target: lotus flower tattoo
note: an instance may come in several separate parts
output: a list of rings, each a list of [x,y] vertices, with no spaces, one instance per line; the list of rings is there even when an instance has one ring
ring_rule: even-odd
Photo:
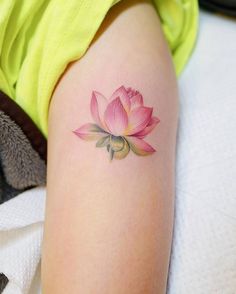
[[[91,98],[90,109],[92,117],[95,123],[87,123],[72,132],[83,140],[97,140],[96,147],[105,147],[110,155],[110,159],[122,159],[126,157],[131,149],[136,155],[144,156],[152,154],[156,151],[153,147],[143,140],[156,126],[160,121],[158,117],[152,115],[153,111],[153,108],[144,106],[143,101],[143,96],[138,91],[122,86],[116,90],[108,100],[101,93],[94,91]]]

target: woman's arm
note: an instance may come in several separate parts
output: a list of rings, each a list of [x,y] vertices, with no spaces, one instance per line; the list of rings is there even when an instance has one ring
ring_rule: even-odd
[[[178,106],[176,81],[169,51],[163,36],[157,14],[151,2],[147,1],[124,1],[114,7],[106,18],[94,42],[84,57],[70,65],[57,85],[50,105],[49,122],[47,195],[45,229],[42,260],[42,282],[44,294],[76,293],[87,294],[142,294],[165,293],[171,244],[173,220],[175,153],[177,118]],[[89,129],[79,128],[86,123],[94,122],[97,104],[99,107],[101,124],[105,123],[107,128],[116,135],[120,132],[128,133],[135,124],[145,123],[144,116],[153,108],[152,116],[156,118],[155,128],[143,139],[156,150],[146,145],[141,146],[131,137],[129,154],[125,151],[122,139],[117,141],[105,141],[105,147],[95,147],[100,135],[96,132],[97,140],[87,141]],[[106,112],[98,102],[99,98],[94,94],[92,106],[90,104],[93,91],[98,91],[108,98],[121,85],[138,90],[143,96],[144,111],[130,118],[130,109],[123,114],[125,97],[121,98]],[[123,149],[123,155],[114,152]],[[145,156],[136,154],[135,152],[142,154],[151,154]]]

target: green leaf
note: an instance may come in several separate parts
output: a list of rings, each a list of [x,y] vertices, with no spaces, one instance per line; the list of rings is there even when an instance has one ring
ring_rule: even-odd
[[[114,154],[114,152],[111,147],[109,152],[110,154],[110,161],[112,161]]]
[[[109,136],[110,138],[109,134],[108,136],[105,136],[99,139],[96,144],[96,147],[104,147],[108,145],[110,141]]]

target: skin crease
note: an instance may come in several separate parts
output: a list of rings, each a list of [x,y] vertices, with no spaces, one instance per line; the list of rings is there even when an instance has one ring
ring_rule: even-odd
[[[150,1],[130,1],[122,2],[111,9],[90,48],[82,59],[71,64],[60,79],[52,97],[49,112],[48,159],[46,215],[44,231],[42,257],[42,294],[149,294],[164,294],[166,289],[173,225],[175,174],[175,153],[178,110],[178,104],[176,80],[170,54],[163,36],[160,23],[155,9]],[[157,151],[149,156],[138,156],[131,152],[123,159],[109,161],[106,149],[95,148],[95,141],[86,142],[74,135],[73,131],[85,123],[91,121],[90,104],[92,90],[98,91],[108,97],[122,85],[138,90],[144,96],[145,106],[153,107],[155,114],[162,120],[148,136],[148,141]]]

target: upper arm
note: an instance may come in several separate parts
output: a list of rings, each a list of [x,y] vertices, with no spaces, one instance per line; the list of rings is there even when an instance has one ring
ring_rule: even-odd
[[[69,66],[56,87],[50,104],[49,121],[48,156],[47,197],[43,259],[43,283],[45,293],[149,293],[151,289],[164,289],[168,264],[171,233],[171,216],[173,205],[174,158],[177,114],[177,97],[175,76],[169,52],[163,37],[157,14],[149,1],[130,1],[130,3],[115,6],[104,22],[95,40],[84,57]],[[143,104],[146,108],[131,119],[129,110],[125,110],[125,106],[120,93],[114,105],[108,105],[112,100],[99,103],[100,118],[96,118],[98,99],[94,90],[108,98],[122,85],[138,90],[143,97]],[[142,137],[131,133],[125,136],[124,128],[129,128],[131,120],[137,126],[143,122],[143,128],[139,126],[139,131],[145,129],[149,119],[144,116],[160,120],[144,139],[148,145],[143,146]],[[101,132],[96,129],[93,141],[85,133],[93,130],[86,123],[93,123],[100,127],[99,120],[105,120],[105,126]],[[54,285],[52,275],[56,275],[61,285]],[[158,286],[152,275],[159,277],[161,281]],[[95,147],[99,140],[104,143],[104,147]],[[163,251],[161,255],[157,252],[157,248]]]

